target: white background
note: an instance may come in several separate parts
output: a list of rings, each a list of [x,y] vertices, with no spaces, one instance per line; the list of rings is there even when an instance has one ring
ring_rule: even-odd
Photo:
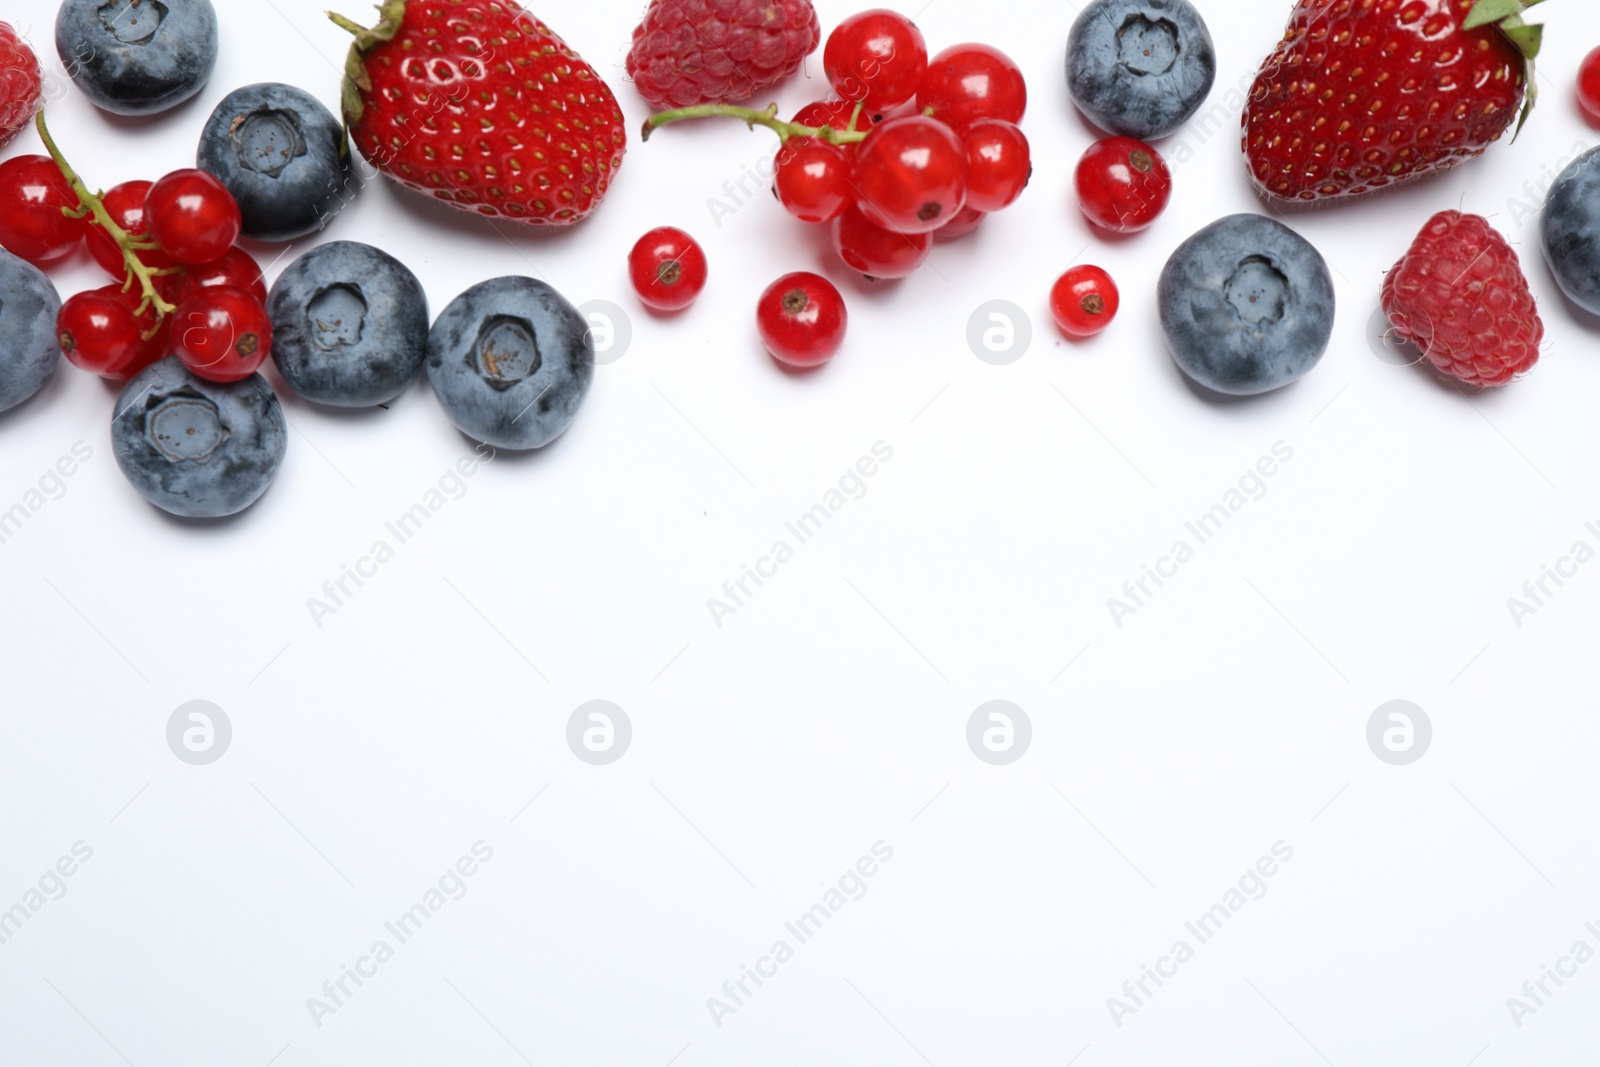
[[[1596,330],[1563,303],[1542,261],[1528,192],[1596,137],[1571,99],[1579,57],[1600,39],[1600,12],[1551,3],[1541,106],[1521,140],[1443,177],[1376,200],[1292,218],[1333,267],[1340,306],[1332,350],[1301,384],[1246,403],[1212,403],[1191,392],[1164,352],[1153,301],[1159,265],[1183,237],[1225,212],[1264,211],[1244,180],[1234,96],[1282,29],[1282,0],[1202,0],[1219,52],[1220,133],[1189,128],[1163,144],[1177,181],[1171,209],[1148,233],[1112,244],[1091,238],[1070,194],[1071,167],[1094,136],[1067,101],[1061,64],[1073,5],[933,3],[917,16],[933,49],[980,36],[1024,65],[1036,176],[1022,202],[897,286],[856,282],[764,193],[717,226],[706,202],[771,153],[771,137],[728,122],[632,141],[613,194],[582,228],[554,237],[489,226],[376,182],[322,236],[293,245],[268,273],[325,238],[370,241],[411,265],[437,311],[470,283],[510,272],[545,277],[576,303],[610,299],[631,315],[632,347],[603,368],[571,432],[541,454],[496,459],[337,613],[316,626],[307,605],[470,450],[421,381],[388,411],[340,416],[284,395],[291,449],[271,493],[238,520],[196,526],[153,510],[121,478],[108,443],[115,389],[64,365],[42,396],[0,418],[0,507],[10,507],[80,439],[95,455],[1,551],[0,910],[15,904],[78,840],[94,855],[0,951],[0,1064],[11,1065],[675,1064],[1407,1065],[1591,1064],[1600,1041],[1600,962],[1591,962],[1518,1028],[1506,1002],[1600,923],[1595,716],[1600,565],[1584,568],[1518,628],[1506,604],[1599,521]],[[1457,206],[1490,215],[1521,251],[1550,334],[1537,372],[1500,393],[1470,396],[1373,349],[1368,329],[1382,277],[1432,211]],[[199,98],[150,122],[107,118],[70,89],[49,107],[57,139],[87,180],[103,187],[189,165],[203,120],[226,91],[253,80],[291,80],[334,107],[345,39],[313,0],[223,1],[221,63]],[[752,307],[765,283],[792,269],[821,269],[842,286],[852,314],[846,350],[820,374],[786,375],[761,352]],[[626,286],[625,255],[639,234],[661,223],[685,226],[706,245],[713,279],[693,310],[670,321],[645,315]],[[706,605],[880,440],[895,454],[815,540],[719,629]],[[1145,608],[1116,626],[1106,604],[1281,440],[1294,458]],[[895,857],[739,1011],[716,1025],[707,1005],[880,839]],[[1120,1028],[1107,1005],[1280,840],[1295,852],[1253,901]],[[308,1004],[480,839],[494,858],[336,1013],[315,1024]],[[539,10],[616,88],[632,132],[647,111],[622,77],[634,6],[607,2]],[[1101,263],[1122,283],[1121,318],[1092,344],[1061,342],[1045,308],[1050,282],[1075,259]],[[167,718],[189,699],[214,700],[233,722],[232,748],[212,766],[187,766],[166,747]],[[1010,767],[987,766],[966,745],[967,718],[990,699],[1013,700],[1032,718],[1032,748]],[[1032,316],[1032,348],[1009,367],[980,362],[965,341],[969,316],[990,299],[1012,300]],[[1426,709],[1435,738],[1419,763],[1393,768],[1367,748],[1367,718],[1395,698]],[[635,736],[620,762],[594,768],[566,746],[568,716],[594,698],[625,708]],[[0,1],[57,73],[49,17],[19,0]],[[825,92],[816,58],[774,95],[786,113]],[[83,258],[53,273],[64,295],[102,282]],[[825,0],[825,32],[853,7]]]

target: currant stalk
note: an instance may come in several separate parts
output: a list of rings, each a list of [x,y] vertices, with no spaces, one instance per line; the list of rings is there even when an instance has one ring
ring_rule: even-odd
[[[81,205],[77,213],[63,208],[64,213],[81,218],[89,215],[122,252],[130,277],[128,285],[136,278],[141,286],[142,299],[135,312],[140,315],[153,306],[158,314],[155,330],[159,330],[161,319],[175,311],[176,307],[162,298],[154,283],[155,278],[164,274],[175,273],[174,269],[154,269],[147,267],[137,253],[158,248],[154,241],[135,238],[115,222],[104,207],[102,196],[91,192],[63,156],[47,128],[44,110],[36,115],[35,124],[41,140]],[[154,329],[146,338],[154,335]]]
[[[838,130],[831,126],[814,127],[778,120],[778,105],[773,104],[762,110],[723,104],[701,104],[656,113],[645,121],[640,137],[647,141],[656,128],[689,119],[716,117],[737,118],[753,130],[758,125],[773,130],[782,142],[798,137],[819,139],[838,146],[860,143],[868,137],[868,131]],[[859,101],[851,121],[852,126],[862,107]]]

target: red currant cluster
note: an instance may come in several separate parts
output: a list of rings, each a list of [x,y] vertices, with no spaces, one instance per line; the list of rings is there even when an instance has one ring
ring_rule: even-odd
[[[831,34],[824,47],[824,72],[839,97],[806,105],[788,123],[778,120],[775,106],[762,111],[713,103],[658,113],[645,124],[646,138],[654,128],[687,118],[729,116],[773,129],[783,142],[775,162],[775,194],[788,212],[803,222],[831,224],[834,247],[845,264],[872,278],[904,278],[923,263],[933,237],[953,238],[972,232],[986,215],[1014,204],[1032,176],[1028,141],[1018,126],[1026,107],[1026,85],[1019,67],[1002,52],[982,44],[958,44],[930,58],[921,31],[906,17],[887,10],[870,10],[847,18]]]
[[[254,373],[270,353],[271,331],[263,274],[252,256],[235,245],[241,230],[240,208],[224,185],[206,171],[179,169],[156,181],[127,181],[102,194],[91,193],[57,149],[40,115],[36,125],[50,155],[24,155],[0,163],[0,246],[40,266],[60,259],[83,245],[114,283],[75,295],[64,301],[56,324],[62,351],[76,366],[111,380],[124,381],[173,353],[198,377],[217,382],[239,381]]]

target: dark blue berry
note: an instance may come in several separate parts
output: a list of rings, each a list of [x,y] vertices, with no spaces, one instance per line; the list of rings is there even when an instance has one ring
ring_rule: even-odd
[[[1580,156],[1560,174],[1548,193],[1541,220],[1542,242],[1547,262],[1560,287],[1573,302],[1590,313],[1600,315],[1600,147]]]
[[[266,492],[285,459],[287,428],[279,400],[260,374],[227,385],[205,381],[191,374],[176,357],[168,357],[135,376],[122,391],[112,423],[112,442],[117,462],[132,486],[153,505],[178,516],[218,519],[249,507]]]
[[[218,23],[211,0],[64,0],[56,16],[55,39],[58,53],[72,81],[101,109],[124,115],[151,115],[168,109],[198,93],[212,73],[218,55]]]
[[[1162,271],[1158,291],[1160,315],[1174,361],[1192,379],[1215,393],[1253,395],[1284,387],[1310,371],[1321,360],[1331,338],[1335,314],[1335,294],[1326,262],[1311,244],[1283,224],[1260,215],[1244,214],[1225,217],[1199,231],[1176,249]]]
[[[244,235],[261,241],[287,242],[322,229],[342,208],[355,187],[349,180],[344,127],[322,103],[302,89],[280,83],[258,83],[235,90],[219,103],[203,129],[197,153],[197,166],[222,180],[240,206]]]
[[[431,385],[453,423],[470,437],[495,447],[516,450],[540,448],[564,432],[574,418],[591,383],[594,371],[594,346],[585,317],[549,285],[527,277],[509,276],[482,282],[463,293],[442,311],[429,334],[426,367]]]
[[[31,397],[43,387],[59,363],[61,352],[56,333],[56,323],[61,301],[52,281],[38,268],[5,250],[0,250],[0,412],[14,407]]]
[[[1161,138],[1175,131],[1199,109],[1215,83],[1216,59],[1212,40],[1202,16],[1187,0],[1095,0],[1080,12],[1069,34],[1066,78],[1073,101],[1095,124],[1110,132],[1143,140]]]
[[[427,297],[419,281],[403,264],[379,249],[357,242],[332,242],[317,247],[289,265],[272,287],[269,302],[274,334],[272,356],[287,383],[298,395],[319,403],[341,407],[371,407],[396,399],[416,377],[425,358],[429,329]]]

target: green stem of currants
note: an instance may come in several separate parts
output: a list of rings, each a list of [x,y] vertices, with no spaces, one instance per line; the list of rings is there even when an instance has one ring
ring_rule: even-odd
[[[851,130],[841,131],[830,126],[812,127],[778,120],[777,104],[761,110],[723,104],[702,104],[655,113],[645,123],[640,137],[647,141],[656,128],[685,120],[712,117],[729,117],[741,120],[752,130],[758,125],[773,130],[784,143],[791,138],[798,137],[819,139],[835,145],[856,144],[866,139],[868,132]]]
[[[141,286],[142,300],[137,309],[139,315],[152,305],[157,311],[158,320],[176,310],[175,306],[162,299],[153,281],[161,273],[174,273],[147,267],[138,256],[139,251],[157,249],[153,241],[135,238],[116,223],[105,209],[102,197],[90,192],[81,179],[65,159],[48,130],[43,109],[35,118],[36,128],[45,147],[81,204],[78,210],[64,208],[63,213],[72,217],[92,216],[93,223],[105,232],[121,250],[129,273],[126,289],[136,278]]]

